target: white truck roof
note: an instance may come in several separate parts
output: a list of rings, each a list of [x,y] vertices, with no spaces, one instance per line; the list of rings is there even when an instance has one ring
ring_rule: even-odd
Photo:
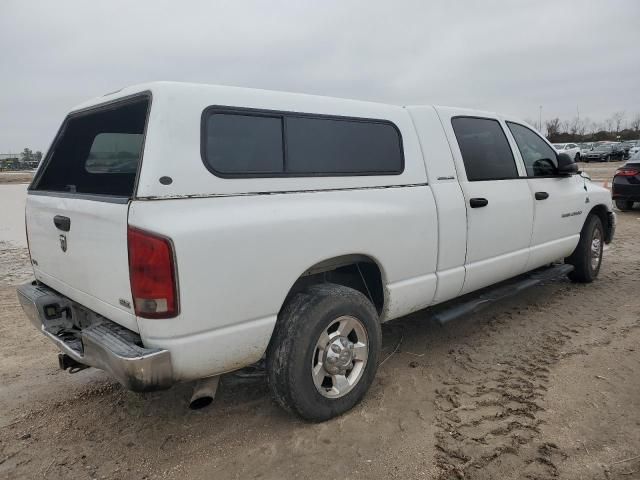
[[[71,111],[73,112],[85,109],[114,100],[147,91],[156,94],[178,94],[201,95],[205,97],[218,96],[245,96],[249,99],[259,96],[270,97],[279,102],[295,100],[299,103],[307,100],[310,106],[316,106],[320,102],[332,104],[337,103],[347,104],[356,107],[373,109],[378,108],[385,110],[391,108],[399,109],[404,108],[410,109],[429,108],[455,108],[449,106],[424,104],[400,105],[389,103],[377,102],[311,94],[233,86],[185,82],[165,81],[154,81],[128,86],[91,99],[74,106]],[[497,116],[497,112],[455,107],[466,114],[480,116]]]
[[[327,104],[338,102],[371,109],[380,108],[384,109],[391,108],[402,108],[401,106],[383,103],[308,94],[282,91],[220,85],[183,82],[163,81],[155,81],[125,87],[91,99],[75,106],[71,111],[78,111],[110,101],[147,91],[155,95],[177,94],[194,96],[199,95],[205,97],[220,96],[225,97],[232,96],[237,98],[244,96],[248,101],[257,97],[269,97],[281,104],[294,100],[298,103],[308,102],[310,106],[316,105],[320,102]]]

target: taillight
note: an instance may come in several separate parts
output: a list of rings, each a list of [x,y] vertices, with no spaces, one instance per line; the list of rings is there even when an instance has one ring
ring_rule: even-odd
[[[146,318],[168,318],[176,316],[178,312],[178,304],[173,249],[170,239],[128,226],[128,242],[130,281],[135,311],[136,315]]]
[[[632,168],[623,168],[625,167],[618,169],[615,174],[615,176],[635,176],[639,174],[640,170]]]

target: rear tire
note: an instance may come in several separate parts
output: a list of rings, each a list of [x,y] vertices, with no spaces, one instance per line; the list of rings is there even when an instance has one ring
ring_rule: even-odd
[[[572,281],[580,283],[591,283],[597,276],[601,267],[604,238],[604,232],[601,220],[597,215],[589,215],[582,229],[579,242],[573,253],[565,259],[565,262],[574,266],[574,270],[567,275]]]
[[[375,308],[368,298],[358,291],[341,285],[327,283],[312,286],[292,296],[280,312],[267,354],[267,370],[269,386],[275,399],[281,406],[307,420],[317,422],[324,421],[344,413],[359,403],[368,390],[376,374],[381,350],[381,330],[378,315]]]
[[[634,202],[633,201],[623,200],[615,200],[615,204],[618,209],[622,211],[627,211],[632,210]]]

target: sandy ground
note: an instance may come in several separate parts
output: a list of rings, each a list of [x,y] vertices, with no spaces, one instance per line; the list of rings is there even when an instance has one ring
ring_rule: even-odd
[[[30,274],[25,249],[3,245],[0,263],[0,478],[133,479],[359,478],[510,479],[628,479],[640,477],[640,299],[637,294],[640,277],[640,210],[620,214],[616,240],[606,251],[600,278],[592,285],[575,285],[563,279],[544,284],[477,314],[440,327],[424,311],[384,325],[384,362],[365,401],[346,415],[320,425],[307,424],[282,412],[270,398],[264,378],[225,377],[213,406],[197,413],[186,409],[190,387],[184,384],[168,391],[142,395],[127,392],[101,372],[89,369],[73,375],[57,370],[56,350],[27,323],[16,301],[14,284]],[[605,178],[616,167],[601,172]]]
[[[25,218],[25,202],[26,198],[27,184],[0,184],[0,249],[1,247],[1,242],[11,242],[14,246],[27,247],[26,241],[24,220]]]
[[[2,171],[0,174],[0,184],[29,183],[33,177],[33,172],[29,171],[15,171],[17,172],[9,171]]]

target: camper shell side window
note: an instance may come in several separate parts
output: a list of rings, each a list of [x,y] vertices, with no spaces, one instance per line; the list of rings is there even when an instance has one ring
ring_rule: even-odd
[[[206,109],[202,114],[201,129],[201,156],[206,167],[217,176],[226,178],[277,177],[286,176],[324,176],[399,175],[404,171],[404,158],[401,133],[394,123],[385,120],[248,109],[214,106]]]

